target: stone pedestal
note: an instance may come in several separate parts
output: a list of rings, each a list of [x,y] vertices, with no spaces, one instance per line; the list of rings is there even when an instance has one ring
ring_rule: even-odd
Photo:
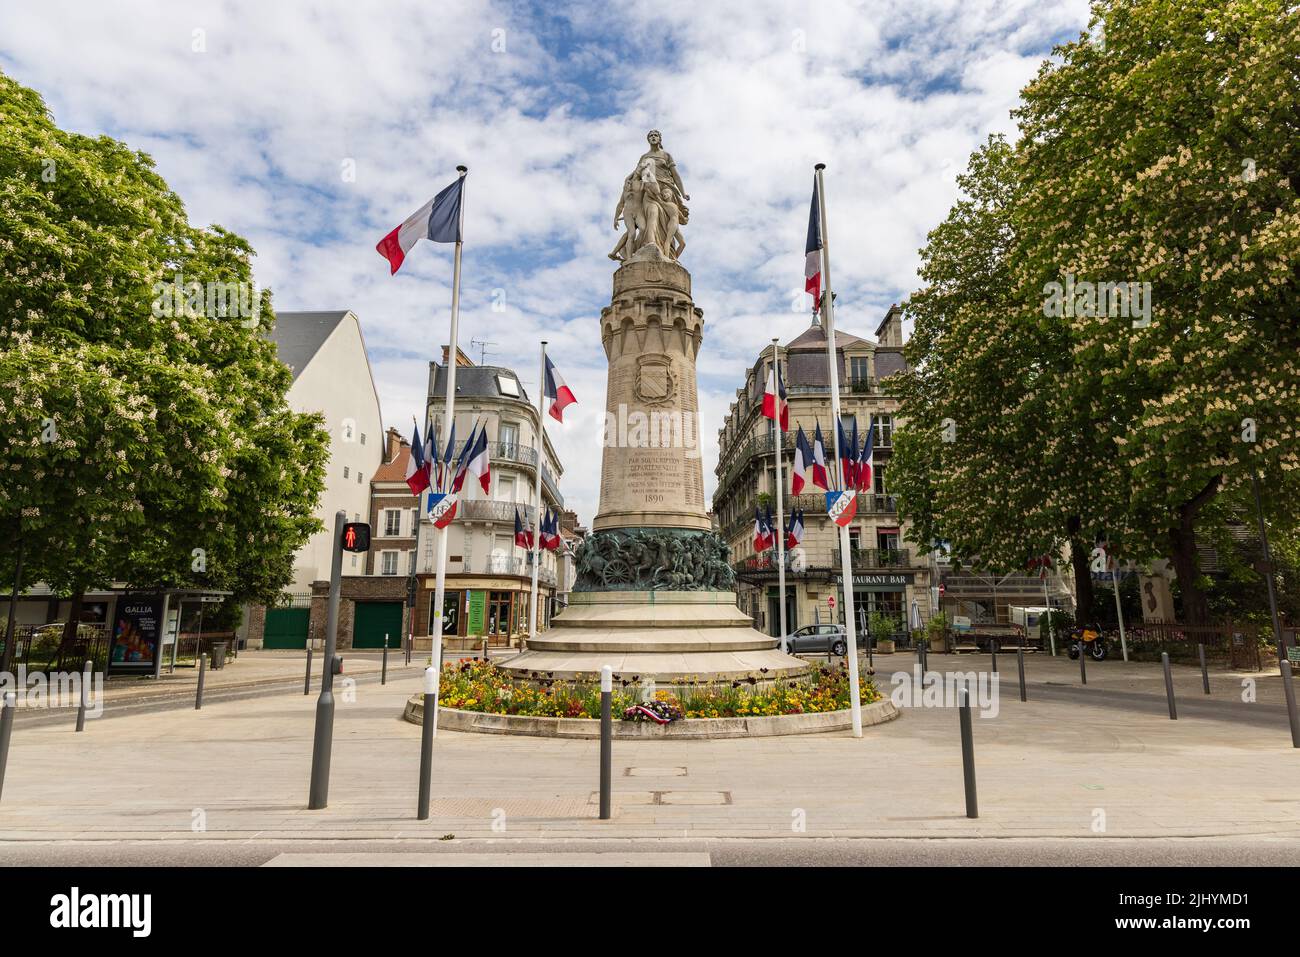
[[[601,337],[609,364],[600,508],[591,528],[596,531],[619,528],[665,527],[706,530],[711,528],[704,497],[695,361],[703,338],[703,313],[692,303],[690,274],[678,264],[662,258],[628,262],[614,273],[612,304],[601,311]]]

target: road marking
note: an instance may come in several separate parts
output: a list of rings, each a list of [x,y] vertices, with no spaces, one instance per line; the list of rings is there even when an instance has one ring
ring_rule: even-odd
[[[332,866],[365,867],[385,866],[390,867],[710,867],[711,863],[709,853],[667,853],[630,851],[617,852],[531,853],[527,852],[459,853],[348,852],[334,853],[282,853],[264,863],[263,867],[328,867]]]

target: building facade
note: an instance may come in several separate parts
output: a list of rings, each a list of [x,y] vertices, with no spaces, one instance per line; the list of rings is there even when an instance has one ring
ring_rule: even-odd
[[[860,430],[875,421],[872,488],[858,495],[856,516],[850,527],[854,597],[860,623],[873,612],[889,616],[901,631],[916,617],[927,622],[937,608],[933,553],[909,543],[889,486],[889,462],[898,401],[889,391],[888,377],[904,369],[901,310],[894,305],[876,330],[876,342],[837,330],[836,347],[841,414],[848,430],[855,416]],[[773,347],[766,348],[748,371],[719,433],[718,483],[712,504],[718,527],[731,548],[740,607],[753,617],[757,629],[776,636],[781,628],[776,550],[756,554],[753,545],[754,510],[776,509],[776,424],[760,415],[764,388],[773,360]],[[803,508],[806,524],[801,550],[787,554],[787,627],[790,632],[807,624],[841,620],[844,607],[838,529],[827,517],[824,496],[810,481],[799,496],[790,495],[795,430],[801,424],[811,441],[816,422],[821,425],[830,459],[833,430],[826,335],[819,319],[809,329],[781,348],[781,367],[788,394],[790,431],[784,434],[782,468],[786,522],[793,508]]]

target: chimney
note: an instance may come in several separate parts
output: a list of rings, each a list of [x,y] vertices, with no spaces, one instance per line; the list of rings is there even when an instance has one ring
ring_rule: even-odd
[[[396,429],[390,427],[387,431],[386,435],[385,456],[385,463],[391,463],[396,460],[402,446],[407,444],[406,441]]]

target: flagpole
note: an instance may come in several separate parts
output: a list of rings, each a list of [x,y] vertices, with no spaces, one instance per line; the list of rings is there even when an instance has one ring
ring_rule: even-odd
[[[815,166],[822,244],[822,275],[823,281],[822,304],[823,322],[827,343],[832,415],[835,427],[831,432],[837,470],[841,466],[839,443],[840,414],[839,383],[834,333],[833,300],[829,261],[829,248],[823,171],[826,165],[820,163]],[[849,533],[846,526],[839,527],[847,653],[849,661],[850,696],[853,736],[862,737],[862,725],[853,587]],[[845,489],[856,496],[856,490]]]
[[[544,459],[545,431],[546,348],[547,341],[543,340],[540,344],[539,377],[538,384],[538,410],[539,418],[536,435],[536,452],[537,456],[534,493],[535,507],[535,523],[532,553],[531,589],[529,611],[529,643],[535,639],[537,628],[537,613],[542,504],[542,467]]]
[[[775,417],[774,421],[776,437],[775,460],[777,518],[777,553],[778,561],[780,649],[783,654],[787,652],[788,623],[787,618],[785,569],[785,528],[783,514],[783,473],[782,464],[784,433],[781,423],[781,387],[782,383],[779,360],[779,339],[773,338],[773,352],[775,400]]]
[[[405,651],[408,665],[413,646],[415,627],[415,620],[419,601],[418,576],[420,569],[420,534],[423,516],[423,492],[416,495],[417,501],[414,532],[414,562],[408,577],[409,581],[414,584],[415,600],[408,612],[407,643]],[[428,426],[428,410],[426,401],[425,415],[426,423],[426,431]],[[413,424],[417,421],[413,418]],[[412,449],[412,455],[416,450]]]
[[[463,181],[467,173],[467,166],[459,165],[457,170],[462,181],[458,229],[454,252],[454,266],[445,398],[442,420],[450,426],[454,419],[455,384],[458,350],[458,331],[463,235],[464,202]],[[434,691],[431,728],[432,736],[437,737],[438,697],[442,666],[442,639],[445,597],[447,541],[451,523],[446,527],[435,530],[437,544],[435,597],[431,651],[431,664],[439,678]]]

